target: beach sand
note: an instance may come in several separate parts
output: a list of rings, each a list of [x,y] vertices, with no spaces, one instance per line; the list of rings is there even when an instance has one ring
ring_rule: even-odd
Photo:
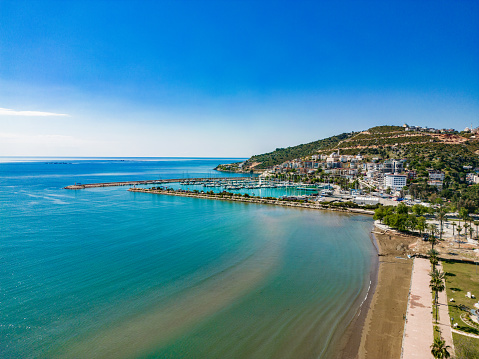
[[[404,317],[406,313],[410,285],[413,259],[406,259],[410,252],[406,249],[409,245],[416,242],[417,238],[396,235],[392,233],[381,234],[377,229],[374,233],[378,247],[379,255],[379,270],[377,284],[362,330],[361,340],[356,358],[364,359],[383,358],[400,359],[404,325]]]

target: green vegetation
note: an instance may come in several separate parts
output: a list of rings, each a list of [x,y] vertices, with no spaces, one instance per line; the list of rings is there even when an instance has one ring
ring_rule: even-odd
[[[314,154],[318,151],[323,149],[332,148],[338,144],[339,142],[348,138],[353,134],[349,133],[344,133],[339,135],[308,143],[285,148],[277,148],[275,151],[259,155],[253,156],[245,162],[246,168],[254,163],[261,163],[254,168],[263,169],[294,159],[306,157]]]
[[[397,230],[404,232],[414,231],[418,230],[421,234],[427,229],[426,224],[426,218],[422,216],[418,216],[418,214],[422,214],[426,211],[423,210],[424,206],[413,206],[412,210],[414,214],[409,213],[410,208],[401,202],[398,206],[385,206],[379,205],[375,211],[374,218],[375,220],[379,220],[386,225]]]
[[[431,262],[433,272],[434,272],[438,263],[438,258],[439,252],[438,254],[437,250],[432,249],[428,251],[427,254],[429,256],[430,264]]]
[[[399,158],[406,159],[409,169],[417,171],[420,179],[411,181],[419,187],[420,192],[433,193],[438,189],[434,187],[427,187],[427,183],[421,179],[427,177],[427,169],[434,169],[446,172],[444,194],[451,185],[453,191],[465,189],[459,185],[464,184],[466,171],[463,166],[479,167],[479,157],[477,153],[479,149],[479,140],[457,135],[442,135],[426,132],[405,131],[401,126],[377,126],[365,131],[357,133],[345,133],[309,143],[285,148],[278,148],[274,151],[267,153],[253,156],[245,162],[244,168],[248,170],[255,163],[259,163],[254,169],[264,169],[294,159],[301,159],[319,153],[326,154],[339,149],[341,154],[350,155],[360,153],[366,158],[378,157],[384,160],[390,158]],[[239,170],[239,163],[219,166],[218,169],[227,170]]]
[[[461,263],[450,261],[443,261],[443,269],[445,273],[447,297],[449,299],[453,298],[455,302],[449,302],[449,313],[453,323],[457,323],[458,327],[455,329],[474,334],[479,335],[479,326],[475,327],[467,325],[461,318],[461,316],[468,318],[471,309],[474,309],[474,304],[478,301],[477,297],[476,299],[466,297],[467,292],[470,292],[476,296],[479,296],[479,269],[476,264],[468,263]]]
[[[445,275],[444,272],[441,272],[436,269],[434,269],[430,274],[431,278],[430,282],[430,286],[431,290],[435,293],[434,297],[435,311],[435,318],[437,324],[438,318],[438,293],[443,291],[445,289],[444,282]]]
[[[437,198],[443,198],[449,208],[443,208],[443,214],[438,218],[442,223],[445,212],[454,212],[464,208],[470,213],[477,213],[479,209],[479,184],[469,185],[466,181],[466,175],[479,167],[479,140],[463,134],[439,134],[427,132],[407,131],[401,126],[378,126],[362,132],[352,133],[345,133],[309,143],[285,148],[279,148],[272,152],[253,156],[245,162],[217,166],[218,170],[247,172],[269,168],[294,159],[301,160],[310,160],[312,155],[329,155],[334,151],[339,151],[341,155],[362,155],[362,162],[381,161],[394,158],[405,160],[405,169],[411,173],[406,186],[402,192],[409,195],[413,198],[434,203]],[[308,183],[333,182],[345,189],[354,188],[359,185],[358,178],[348,178],[342,175],[327,173],[325,160],[314,167],[302,167],[303,171],[293,168],[283,168],[273,175],[276,179]],[[438,170],[445,174],[442,188],[429,184],[429,170]],[[395,228],[402,230],[408,229],[405,216],[397,216],[397,218],[391,218]],[[463,232],[470,235],[479,231],[469,223],[467,228],[461,227]],[[358,167],[360,178],[363,166],[360,162]],[[417,218],[422,216],[415,212]],[[414,221],[413,217],[409,216],[410,220]]]
[[[455,350],[455,359],[475,359],[479,358],[479,339],[469,337],[461,335],[456,333],[452,333],[453,335],[453,339]]]
[[[434,358],[441,359],[445,359],[450,357],[449,349],[450,351],[450,346],[446,345],[444,340],[440,337],[439,338],[435,338],[433,343],[431,346],[431,352],[434,357]]]

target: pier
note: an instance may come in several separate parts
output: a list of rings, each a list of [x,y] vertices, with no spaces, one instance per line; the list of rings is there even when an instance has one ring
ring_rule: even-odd
[[[320,202],[298,201],[276,198],[277,199],[257,197],[247,197],[237,194],[229,193],[229,195],[225,195],[222,193],[215,193],[195,192],[180,190],[172,190],[157,188],[158,189],[138,188],[130,189],[127,191],[138,193],[147,193],[152,194],[174,196],[226,201],[235,202],[239,202],[274,205],[286,207],[291,207],[307,209],[324,210],[344,212],[369,215],[374,215],[374,211],[361,208],[353,208],[333,207],[327,206]]]
[[[169,179],[147,180],[134,181],[112,182],[99,183],[81,184],[77,184],[71,185],[64,187],[64,189],[75,190],[90,188],[108,187],[125,186],[133,186],[151,184],[160,184],[182,182],[187,182],[190,184],[194,184],[202,182],[212,182],[228,180],[229,181],[235,181],[256,180],[249,177],[222,177],[220,178],[191,178],[187,179],[183,178],[179,179]]]

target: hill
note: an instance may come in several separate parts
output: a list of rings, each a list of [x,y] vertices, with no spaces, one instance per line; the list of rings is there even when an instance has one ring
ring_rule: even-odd
[[[433,132],[429,129],[415,130],[398,126],[377,126],[361,132],[351,133],[345,133],[305,144],[284,148],[278,148],[274,151],[267,153],[253,156],[243,163],[237,163],[218,167],[219,170],[242,171],[263,170],[293,159],[307,159],[313,155],[326,154],[339,150],[342,155],[354,155],[359,153],[367,160],[374,158],[384,159],[393,158],[407,159],[413,169],[423,170],[427,168],[444,169],[461,172],[463,166],[479,167],[479,140],[470,134],[446,133]]]
[[[354,133],[344,133],[339,135],[334,136],[308,143],[285,148],[278,148],[274,151],[267,153],[253,156],[243,163],[242,167],[244,171],[255,170],[262,170],[293,159],[306,157],[319,151],[331,148],[337,145],[342,141],[352,136]],[[227,165],[221,165],[217,167],[217,169],[234,171],[239,170],[239,162]]]

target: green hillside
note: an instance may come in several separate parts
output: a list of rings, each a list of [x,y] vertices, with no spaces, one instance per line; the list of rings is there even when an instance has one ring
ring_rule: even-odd
[[[243,165],[243,171],[266,169],[292,159],[303,159],[316,154],[329,154],[333,151],[339,150],[342,155],[355,155],[359,153],[367,160],[374,158],[382,159],[395,158],[407,159],[412,168],[420,170],[424,168],[436,168],[453,172],[461,170],[463,166],[479,167],[479,140],[472,138],[470,134],[444,134],[427,132],[407,131],[401,126],[377,126],[361,132],[351,133],[345,133],[305,144],[284,148],[278,148],[274,151],[268,153],[252,156]],[[218,166],[218,169],[235,171],[239,170],[238,164]]]
[[[253,156],[245,162],[245,166],[249,166],[254,164],[259,163],[255,168],[259,168],[264,169],[284,162],[292,159],[305,157],[316,153],[320,150],[334,147],[341,141],[351,137],[352,133],[344,133],[339,135],[305,144],[301,144],[296,146],[284,148],[278,148],[272,152]]]

